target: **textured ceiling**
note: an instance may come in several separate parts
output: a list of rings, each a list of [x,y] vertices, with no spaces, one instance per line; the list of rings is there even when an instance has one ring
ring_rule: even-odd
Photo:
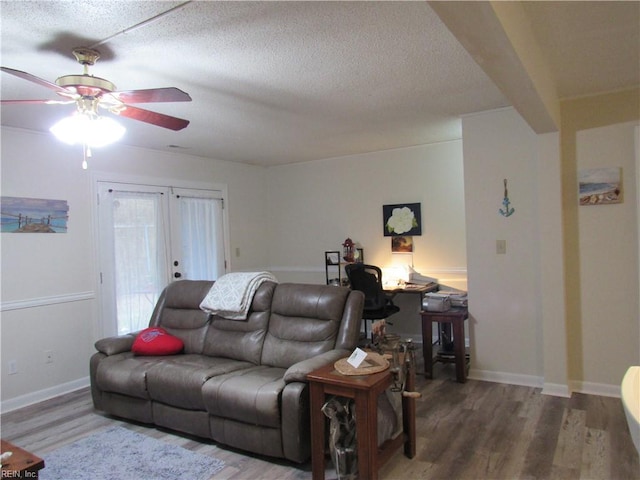
[[[194,102],[144,105],[149,109],[191,120],[186,130],[175,132],[127,119],[118,120],[128,128],[122,143],[161,150],[177,150],[204,157],[262,165],[283,164],[455,139],[461,136],[459,116],[511,104],[425,2],[212,2],[102,1],[1,1],[1,64],[54,82],[57,76],[82,73],[71,53],[72,47],[96,45],[102,56],[91,73],[111,81],[122,90],[175,86],[189,93]],[[564,98],[638,85],[638,2],[525,2],[525,10]],[[52,123],[73,111],[73,106],[3,105],[1,115],[3,125],[47,132]],[[0,78],[2,99],[56,98],[55,92],[3,73]],[[179,7],[164,16],[153,18],[175,7]]]
[[[568,98],[628,88],[640,85],[640,1],[609,2],[555,2],[531,1],[522,3],[533,27],[535,37],[546,56],[555,79],[559,98]]]

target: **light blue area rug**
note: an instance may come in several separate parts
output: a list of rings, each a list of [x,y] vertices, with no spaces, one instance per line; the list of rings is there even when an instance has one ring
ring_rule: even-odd
[[[58,449],[44,456],[45,468],[40,473],[40,480],[110,480],[114,479],[125,480],[175,480],[180,479],[207,480],[224,467],[224,462],[132,431],[122,427],[112,427]]]

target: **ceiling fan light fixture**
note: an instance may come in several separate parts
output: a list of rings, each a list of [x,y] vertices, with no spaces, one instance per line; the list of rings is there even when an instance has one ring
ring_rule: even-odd
[[[117,142],[125,133],[126,129],[113,119],[96,115],[89,112],[77,112],[70,116],[63,118],[51,127],[50,130],[59,140],[70,145],[81,144],[91,147],[102,147]]]

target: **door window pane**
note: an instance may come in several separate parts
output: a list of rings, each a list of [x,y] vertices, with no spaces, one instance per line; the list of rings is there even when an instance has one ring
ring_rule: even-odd
[[[147,327],[156,302],[167,281],[162,200],[162,195],[155,193],[125,192],[112,192],[113,220],[116,305],[118,334],[126,333]]]
[[[180,196],[177,199],[180,204],[180,237],[183,277],[192,280],[216,280],[225,272],[224,257],[224,244],[222,210],[222,200],[213,198],[199,198]]]

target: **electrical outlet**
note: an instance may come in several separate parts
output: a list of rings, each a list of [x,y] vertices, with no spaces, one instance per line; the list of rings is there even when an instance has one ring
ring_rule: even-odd
[[[496,240],[496,254],[506,254],[506,240]]]
[[[18,373],[17,365],[17,361],[15,360],[10,360],[8,363],[8,373],[9,375],[13,375]]]
[[[53,352],[52,350],[48,350],[44,352],[45,360],[45,364],[50,364],[54,363],[54,359]]]

